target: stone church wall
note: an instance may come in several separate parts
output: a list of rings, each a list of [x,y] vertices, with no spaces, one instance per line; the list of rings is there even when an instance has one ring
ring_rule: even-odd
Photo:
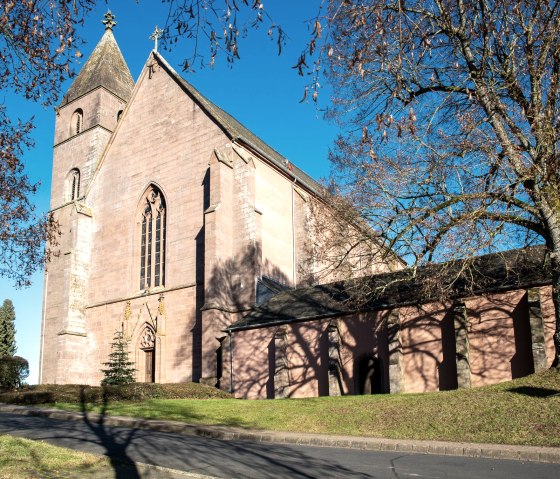
[[[236,396],[249,398],[304,397],[345,394],[436,391],[491,384],[520,377],[549,366],[553,353],[554,313],[549,286],[529,290],[530,294],[539,293],[542,319],[535,322],[529,307],[528,290],[519,290],[467,298],[463,302],[398,308],[391,311],[381,311],[253,329],[234,331],[234,392]],[[549,359],[538,364],[539,351],[544,351]],[[544,342],[539,339],[539,326],[544,334]]]
[[[80,197],[84,194],[90,182],[98,162],[117,123],[117,115],[125,106],[125,102],[102,88],[98,89],[64,106],[56,112],[56,124],[54,144],[54,166],[52,175],[51,208],[55,208],[71,200],[70,199],[67,176],[71,169],[76,168],[80,170],[81,180]],[[76,134],[72,117],[77,109],[83,111],[83,117],[80,127],[80,133]]]
[[[100,364],[109,353],[108,339],[121,324],[129,300],[131,312],[128,331],[132,356],[136,362],[140,381],[145,368],[142,351],[138,345],[138,337],[146,321],[151,320],[146,304],[158,318],[155,369],[155,382],[179,382],[193,378],[193,370],[200,369],[200,364],[196,364],[193,351],[200,356],[200,309],[202,305],[204,282],[204,215],[208,167],[213,145],[220,147],[228,141],[225,135],[164,71],[155,66],[151,74],[146,71],[128,109],[122,118],[110,149],[99,172],[88,200],[95,206],[96,224],[92,248],[98,253],[92,259],[88,303],[92,305],[112,301],[106,313],[101,306],[89,308],[91,342],[96,344],[94,364]],[[156,184],[166,198],[167,236],[165,259],[165,287],[144,292],[139,290],[140,270],[140,229],[138,211],[140,198],[150,184]],[[156,315],[160,293],[163,297],[165,312],[165,328],[161,315]],[[93,370],[89,380],[95,383],[100,377]]]
[[[44,334],[42,382],[99,384],[115,330],[124,329],[132,358],[136,363],[138,380],[146,380],[146,350],[155,350],[154,379],[157,383],[202,380],[212,385],[229,380],[225,371],[218,372],[218,355],[227,368],[221,345],[226,334],[222,331],[254,304],[257,275],[265,275],[292,286],[297,280],[295,264],[303,257],[303,241],[294,239],[294,230],[304,231],[308,213],[303,194],[293,182],[255,153],[231,140],[155,57],[151,56],[123,113],[123,102],[100,87],[60,109],[57,118],[53,180],[52,205],[61,227],[61,256],[50,263]],[[142,197],[152,184],[164,195],[166,220],[165,285],[147,290],[140,289],[140,245]],[[69,200],[67,174],[74,168],[80,169],[80,204]],[[76,135],[70,131],[76,107],[83,111],[82,132]],[[75,310],[79,328],[70,328],[71,335],[59,335],[72,316]]]

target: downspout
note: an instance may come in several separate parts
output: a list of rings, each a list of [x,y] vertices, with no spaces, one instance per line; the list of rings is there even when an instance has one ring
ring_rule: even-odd
[[[234,349],[233,334],[231,330],[229,330],[228,333],[229,337],[230,351],[230,391],[229,391],[232,395],[234,392],[234,363],[233,365],[234,359]]]
[[[293,287],[296,287],[296,241],[295,208],[295,190],[296,178],[294,178],[292,184],[292,217],[292,277],[292,283]]]
[[[41,340],[40,359],[40,363],[38,384],[42,384],[43,363],[44,347],[45,329],[46,313],[46,309],[48,289],[48,270],[45,275],[44,296],[42,316],[41,333]]]

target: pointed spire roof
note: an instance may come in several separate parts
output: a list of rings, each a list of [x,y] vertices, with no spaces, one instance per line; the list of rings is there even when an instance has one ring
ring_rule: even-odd
[[[79,97],[101,86],[126,101],[130,98],[134,85],[134,81],[127,65],[117,44],[112,31],[114,23],[106,23],[106,29],[104,34],[61,102],[61,106],[65,105]]]

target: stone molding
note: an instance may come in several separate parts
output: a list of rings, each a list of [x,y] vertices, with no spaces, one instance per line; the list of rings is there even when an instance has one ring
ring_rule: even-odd
[[[541,305],[540,290],[537,288],[532,288],[527,291],[528,312],[531,335],[531,344],[533,356],[533,363],[535,372],[543,370],[547,368],[547,360],[544,327]]]
[[[286,327],[280,327],[276,332],[273,339],[274,343],[274,398],[285,398],[289,396],[289,376],[288,369],[287,346],[287,336],[288,332]]]
[[[403,355],[401,337],[401,320],[399,311],[395,310],[388,313],[387,322],[388,349],[389,351],[389,393],[400,393],[404,392]]]

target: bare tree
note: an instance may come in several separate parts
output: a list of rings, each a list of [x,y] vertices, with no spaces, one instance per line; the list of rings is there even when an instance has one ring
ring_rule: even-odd
[[[351,260],[349,271],[363,268],[365,243],[380,242],[384,247],[371,249],[386,255],[392,250],[414,265],[470,257],[485,252],[544,242],[550,254],[554,300],[556,308],[555,365],[560,357],[560,206],[557,140],[560,123],[558,101],[560,84],[559,3],[552,0],[318,0],[317,18],[309,19],[310,39],[294,67],[300,75],[308,75],[313,101],[319,93],[319,77],[324,74],[336,91],[331,115],[346,133],[338,139],[331,156],[334,167],[331,204],[355,226],[362,222],[347,204],[355,205],[359,215],[367,220],[372,229],[357,227],[352,235],[330,235],[331,245],[323,244],[322,263],[342,266],[345,258]],[[264,25],[281,47],[287,34],[265,14],[260,0],[178,0],[171,2],[167,32],[169,46],[181,36],[194,39],[194,55],[184,62],[187,69],[200,57],[199,46],[201,39],[209,46],[211,65],[221,50],[231,62],[239,57],[239,40],[247,29]],[[453,264],[451,275],[462,274]]]
[[[331,114],[348,132],[339,138],[332,153],[334,190],[352,202],[389,247],[414,264],[473,256],[487,251],[544,242],[550,254],[554,303],[556,308],[555,365],[560,357],[560,181],[558,144],[560,131],[559,91],[560,87],[560,2],[539,0],[511,2],[506,0],[329,0],[327,13],[320,19],[324,27],[320,61],[324,62],[336,96]]]
[[[38,102],[45,106],[54,104],[57,100],[62,82],[72,74],[72,60],[80,56],[75,35],[75,26],[83,21],[83,17],[95,4],[94,0],[57,1],[35,0],[8,0],[0,5],[0,88],[6,94],[15,95],[26,100]],[[30,198],[36,191],[38,185],[31,182],[24,171],[23,155],[33,144],[30,134],[33,127],[32,119],[20,119],[7,109],[4,100],[0,100],[0,275],[13,279],[18,286],[29,284],[29,277],[44,261],[44,240],[47,235],[56,235],[56,227],[49,218],[41,218],[36,215]]]
[[[190,43],[183,63],[183,72],[202,66],[213,66],[218,56],[223,55],[228,63],[233,63],[240,58],[240,40],[246,36],[249,30],[262,28],[271,39],[275,41],[280,55],[286,40],[286,35],[282,27],[274,23],[273,19],[269,16],[261,0],[170,0],[167,19],[163,39],[163,45],[165,49],[171,49],[180,41]]]

